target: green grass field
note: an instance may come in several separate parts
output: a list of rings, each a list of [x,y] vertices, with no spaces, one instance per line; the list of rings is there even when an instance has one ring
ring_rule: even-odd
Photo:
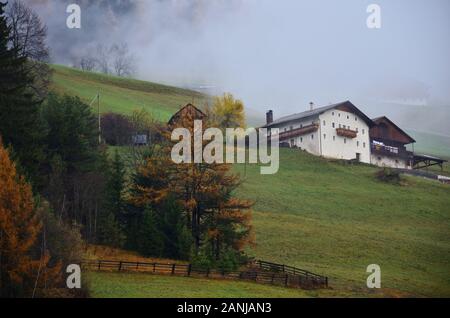
[[[52,90],[60,93],[79,96],[85,103],[90,103],[95,97],[98,91],[100,94],[100,110],[102,113],[107,112],[113,112],[129,114],[134,110],[143,108],[152,113],[158,120],[165,121],[182,106],[190,102],[203,105],[207,97],[200,93],[194,91],[148,82],[137,80],[121,78],[97,73],[85,72],[64,66],[52,65],[53,75],[53,80],[51,86]]]
[[[284,297],[288,298],[311,297],[334,297],[365,296],[352,293],[343,293],[332,289],[319,291],[288,288],[244,281],[238,281],[215,279],[194,278],[190,277],[153,275],[151,274],[129,273],[87,272],[87,283],[91,292],[91,297],[104,298],[271,298]],[[373,292],[373,297],[380,297],[381,293]]]
[[[414,148],[415,152],[425,154],[430,154],[446,158],[450,158],[450,136],[447,136],[429,133],[414,131],[407,131],[416,141]],[[408,145],[408,150],[412,150],[412,145]]]
[[[256,165],[236,166],[235,170],[240,172],[245,181],[238,194],[243,197],[255,200],[253,222],[256,233],[257,247],[249,252],[259,258],[293,265],[330,276],[331,285],[343,291],[353,291],[366,294],[366,266],[373,263],[381,265],[382,285],[387,296],[411,295],[416,296],[450,296],[450,186],[414,177],[405,177],[404,185],[399,186],[382,183],[373,178],[376,168],[364,165],[352,165],[329,161],[309,155],[299,150],[280,149],[280,171],[275,175],[261,175]]]
[[[130,273],[118,273],[90,272],[88,275],[88,283],[93,297],[109,297],[156,298],[160,297],[193,298],[261,297],[303,297],[308,296],[308,293],[302,290],[259,284],[250,282],[184,277],[174,277],[148,274]]]

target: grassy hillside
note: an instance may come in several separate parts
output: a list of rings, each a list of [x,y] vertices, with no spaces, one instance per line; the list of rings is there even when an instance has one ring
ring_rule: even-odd
[[[442,156],[445,158],[450,158],[450,136],[447,136],[435,134],[416,131],[411,130],[407,132],[416,140],[416,144],[414,145],[414,149],[416,153],[430,154],[438,156]],[[411,144],[407,149],[412,150]]]
[[[420,296],[450,296],[450,186],[418,178],[405,178],[404,185],[398,186],[382,183],[373,178],[376,168],[363,165],[351,165],[329,161],[309,155],[299,150],[281,149],[279,173],[272,175],[261,175],[256,165],[234,166],[246,178],[238,194],[256,201],[253,218],[258,246],[250,252],[256,257],[297,266],[330,276],[331,285],[338,289],[366,294],[366,266],[373,263],[381,265],[383,293],[389,296],[409,295]]]
[[[306,297],[311,296],[327,297],[366,296],[374,297],[431,296],[450,296],[450,209],[450,186],[415,177],[405,177],[401,185],[391,185],[377,181],[374,176],[377,168],[364,165],[351,165],[336,161],[328,161],[294,149],[280,149],[280,171],[274,175],[261,175],[257,165],[234,165],[245,181],[236,195],[255,200],[253,221],[257,246],[247,252],[258,258],[298,266],[330,277],[331,290],[291,293],[280,289],[246,283],[238,283],[226,281],[218,283],[200,279],[172,277],[151,277],[119,276],[112,274],[92,273],[92,288],[95,296],[125,296],[123,288],[130,292],[129,296],[163,297],[168,295],[179,297],[190,295],[202,296],[257,297],[262,290],[272,296]],[[382,290],[370,290],[366,288],[366,266],[373,263],[381,266],[382,276]],[[250,293],[242,292],[241,288],[252,288]],[[148,287],[147,282],[152,286],[158,286],[157,290]]]
[[[149,274],[127,273],[116,273],[90,272],[88,275],[88,282],[93,297],[109,297],[156,298],[160,297],[191,298],[203,298],[256,297],[260,298],[273,297],[305,297],[314,295],[314,293],[292,288],[286,288],[241,281],[216,280],[198,278],[161,276]]]
[[[100,110],[102,113],[110,111],[120,113],[129,114],[135,109],[145,108],[155,116],[158,120],[166,120],[183,105],[192,102],[202,105],[206,99],[205,95],[194,91],[148,82],[138,80],[128,79],[96,73],[82,71],[64,66],[52,65],[53,75],[53,80],[51,85],[51,89],[57,92],[78,96],[87,103],[91,102],[99,91],[101,96],[100,103]]]

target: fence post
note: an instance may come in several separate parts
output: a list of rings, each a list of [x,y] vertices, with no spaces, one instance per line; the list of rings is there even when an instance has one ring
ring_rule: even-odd
[[[118,270],[121,271],[122,267],[122,261],[119,262],[119,266]]]
[[[325,285],[328,289],[328,277],[325,277]]]
[[[172,264],[172,270],[171,274],[174,275],[175,271],[175,268],[176,264],[174,264],[176,263]]]
[[[286,275],[285,278],[285,286],[288,286],[288,274],[284,274]]]
[[[187,275],[190,276],[192,268],[192,264],[189,264],[188,266]]]
[[[273,273],[271,279],[271,284],[273,284],[274,283],[275,273]]]
[[[98,270],[102,269],[101,268],[101,260],[99,260],[98,263]]]
[[[206,273],[206,277],[209,277],[210,269],[208,268]]]
[[[153,263],[153,273],[155,273],[155,271],[156,263]]]
[[[256,270],[255,275],[255,283],[257,280],[258,272]]]
[[[136,270],[138,270],[139,266],[139,262],[137,262],[136,265]]]

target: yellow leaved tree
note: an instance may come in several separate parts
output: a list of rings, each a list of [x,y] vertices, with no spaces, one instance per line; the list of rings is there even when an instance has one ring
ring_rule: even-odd
[[[212,108],[207,112],[209,112],[208,116],[210,120],[212,125],[222,129],[240,127],[244,128],[246,124],[244,105],[242,101],[234,98],[234,96],[230,93],[226,93],[221,96],[215,96]]]

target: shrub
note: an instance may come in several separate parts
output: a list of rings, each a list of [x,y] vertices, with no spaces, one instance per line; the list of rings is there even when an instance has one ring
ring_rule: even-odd
[[[384,167],[384,168],[376,172],[376,176],[378,180],[388,183],[393,184],[400,184],[401,180],[400,171],[389,168]]]

